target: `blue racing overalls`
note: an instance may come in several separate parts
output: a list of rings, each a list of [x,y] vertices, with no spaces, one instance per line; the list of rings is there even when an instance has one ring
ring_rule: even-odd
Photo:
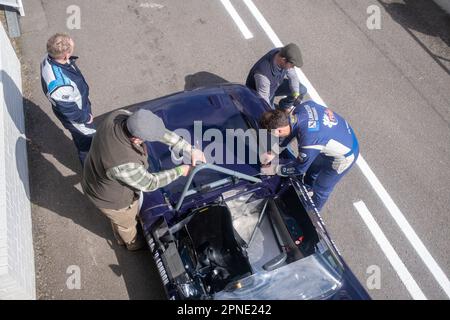
[[[290,116],[291,134],[280,145],[285,148],[293,138],[297,138],[299,155],[297,159],[279,167],[279,174],[284,176],[293,175],[304,175],[304,184],[314,193],[312,199],[316,207],[320,211],[337,183],[350,169],[356,161],[359,155],[359,145],[353,130],[346,120],[330,109],[311,101],[307,101],[297,106]]]
[[[89,88],[81,72],[75,63],[76,57],[70,58],[70,63],[64,64],[58,63],[47,55],[44,59],[41,65],[41,82],[44,93],[52,104],[52,108],[54,113],[62,123],[65,128],[71,133],[75,145],[78,151],[79,158],[82,164],[90,148],[92,138],[96,131],[93,123],[89,124],[91,116],[91,104],[89,100]]]

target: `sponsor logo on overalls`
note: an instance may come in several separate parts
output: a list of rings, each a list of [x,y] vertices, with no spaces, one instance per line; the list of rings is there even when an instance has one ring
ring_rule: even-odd
[[[307,111],[308,115],[308,131],[312,132],[317,131],[320,129],[319,123],[319,119],[316,108],[311,108],[309,105],[305,105],[305,110]]]
[[[331,128],[336,125],[338,124],[338,122],[334,115],[333,111],[329,109],[325,109],[323,119],[323,124],[328,127]]]

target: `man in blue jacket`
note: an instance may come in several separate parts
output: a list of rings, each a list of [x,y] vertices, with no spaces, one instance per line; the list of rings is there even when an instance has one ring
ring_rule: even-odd
[[[299,175],[304,175],[304,183],[313,193],[312,199],[316,207],[320,211],[337,183],[350,169],[356,161],[359,155],[359,148],[358,141],[350,125],[339,115],[331,110],[312,101],[308,101],[297,106],[290,115],[280,110],[275,110],[264,113],[260,121],[261,127],[268,130],[274,135],[284,139],[280,144],[281,149],[289,144],[296,137],[298,144],[298,157],[295,161],[262,167],[262,173],[268,175],[277,174],[282,176]],[[265,166],[274,161],[276,154],[272,151],[261,156],[261,161]]]
[[[90,148],[92,138],[96,131],[93,123],[93,119],[89,97],[89,87],[80,70],[75,63],[78,57],[72,56],[74,49],[74,41],[66,34],[57,33],[50,38],[47,43],[47,54],[41,64],[41,82],[44,93],[52,104],[53,112],[71,134],[75,145],[78,151],[79,158],[82,164]]]
[[[256,63],[249,72],[246,82],[246,86],[254,90],[274,109],[274,100],[276,96],[288,96],[279,102],[279,108],[283,109],[287,109],[294,104],[298,104],[303,98],[307,91],[306,87],[301,84],[294,67],[302,67],[303,61],[299,47],[295,43],[290,43],[284,47],[271,50],[258,61]]]

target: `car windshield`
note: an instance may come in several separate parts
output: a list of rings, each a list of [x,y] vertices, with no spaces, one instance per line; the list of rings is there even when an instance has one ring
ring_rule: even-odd
[[[228,169],[254,176],[259,173],[259,167],[257,163],[257,134],[250,126],[249,120],[236,106],[235,102],[230,95],[223,92],[221,94],[198,96],[193,99],[182,102],[178,99],[174,101],[168,100],[163,111],[155,110],[157,114],[163,118],[169,130],[175,130],[182,128],[192,135],[187,140],[194,146],[200,146],[207,156],[213,158],[213,162]],[[152,172],[170,169],[175,166],[169,149],[161,143],[157,142],[147,143],[149,150],[149,161]],[[192,187],[197,188],[227,178],[225,174],[208,170],[197,173],[192,183]],[[188,179],[183,177],[163,188],[165,194],[170,196],[172,201],[176,201]],[[184,109],[189,108],[190,112],[184,112],[181,119],[179,109]],[[194,125],[194,121],[198,124],[201,119],[201,132]],[[204,111],[207,106],[207,112]]]
[[[342,273],[339,269],[332,266],[333,262],[333,258],[327,253],[324,254],[317,253],[269,272],[262,271],[228,285],[226,289],[216,294],[214,298],[218,300],[301,300],[325,299],[335,293],[342,285]]]

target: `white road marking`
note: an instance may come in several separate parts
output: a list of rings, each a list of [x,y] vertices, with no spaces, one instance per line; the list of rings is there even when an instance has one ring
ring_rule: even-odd
[[[221,2],[232,18],[242,33],[245,39],[249,39],[253,38],[253,35],[237,12],[233,5],[231,4],[230,0],[221,0]]]
[[[362,172],[384,204],[399,227],[413,247],[433,276],[450,299],[450,281],[432,256],[400,210],[394,202],[388,193],[374,173],[368,165],[366,161],[360,156],[357,163]]]
[[[283,46],[280,40],[266,20],[259,10],[254,4],[253,1],[249,0],[244,0],[244,2],[260,25],[274,45],[275,47],[279,47]]]
[[[161,9],[165,7],[165,6],[160,4],[154,3],[142,3],[138,6],[141,8],[146,8],[157,9]]]
[[[360,153],[357,163],[358,166],[387,209],[394,220],[405,235],[433,276],[450,299],[450,282],[448,278],[426,248],[404,216],[368,165]],[[275,47],[282,47],[283,44],[259,10],[254,4],[252,0],[243,0],[246,5],[267,35]],[[300,68],[296,68],[299,79],[308,90],[309,96],[318,103],[327,106]]]
[[[360,201],[354,204],[354,205],[363,220],[392,266],[399,276],[408,291],[414,300],[428,300],[424,294],[400,258],[391,244],[388,240],[363,201]]]

